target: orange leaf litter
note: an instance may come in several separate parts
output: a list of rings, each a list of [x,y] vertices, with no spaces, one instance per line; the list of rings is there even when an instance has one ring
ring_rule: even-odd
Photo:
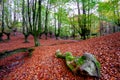
[[[94,78],[92,77],[88,77],[79,75],[75,75],[69,70],[65,64],[64,60],[56,58],[55,57],[55,51],[58,49],[60,49],[63,53],[67,51],[68,51],[72,52],[74,56],[81,56],[84,52],[88,52],[94,54],[98,60],[101,64],[101,76],[100,80],[120,80],[120,32],[113,34],[96,38],[89,39],[84,41],[66,40],[61,40],[49,39],[51,38],[47,39],[49,40],[41,39],[40,40],[42,46],[36,47],[31,58],[23,56],[24,55],[27,53],[23,53],[15,54],[0,61],[0,80],[94,80]],[[34,47],[33,38],[31,35],[29,38],[30,43],[23,43],[24,41],[24,37],[20,34],[16,36],[12,36],[10,41],[8,42],[6,42],[0,43],[0,52],[4,50],[10,50],[23,47]]]

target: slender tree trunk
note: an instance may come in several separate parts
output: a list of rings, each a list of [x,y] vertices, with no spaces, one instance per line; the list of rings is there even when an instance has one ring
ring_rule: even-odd
[[[4,0],[2,0],[2,29],[0,33],[0,41],[3,41],[3,37],[2,39],[3,36],[4,28]]]
[[[119,10],[120,12],[119,5],[119,0],[117,0],[117,9],[116,7],[117,11],[117,18],[118,16],[117,22],[118,24],[116,25],[120,26],[120,14]]]
[[[46,12],[45,23],[45,34],[47,40],[48,28],[48,4],[49,0],[48,0],[46,8]]]
[[[38,18],[39,16],[38,23],[38,27],[41,32],[41,11],[42,9],[41,8],[42,4],[41,6],[42,0],[39,0],[39,4],[38,13],[39,11]]]
[[[58,28],[57,39],[60,38],[60,34],[61,30],[60,32],[61,28],[61,14],[58,14]],[[60,9],[61,11],[61,7],[59,7]]]
[[[54,33],[57,41],[58,38],[57,37],[57,32],[56,21],[56,15],[54,14],[54,20],[55,29],[55,33]],[[55,10],[55,6],[54,9],[54,13],[56,12]]]
[[[113,27],[113,31],[112,31],[114,34],[115,30],[115,24]],[[114,12],[114,16],[116,16],[115,12],[116,8],[114,7],[115,8]],[[114,17],[114,21],[115,23],[115,19]]]
[[[42,33],[43,35],[42,31],[42,27],[41,22],[42,24],[41,17],[41,0],[39,0],[38,5],[39,3],[38,14],[38,27],[39,37],[41,40]]]
[[[2,9],[2,34],[4,31],[4,0],[2,0],[2,6],[3,4]]]
[[[57,41],[60,36],[61,22],[59,14],[58,16],[58,28],[57,39]]]
[[[24,34],[24,43],[29,43],[28,39],[29,35],[30,34]]]
[[[88,39],[90,35],[90,0],[88,2],[88,11],[86,12],[88,12],[87,16],[88,14],[87,18],[88,22],[87,21],[88,25],[87,24],[88,27],[86,35]]]
[[[10,40],[10,33],[7,33],[7,40]]]
[[[82,0],[83,13],[83,26],[81,30],[82,31],[82,35],[84,40],[86,39],[86,34],[85,36],[86,32],[86,13],[85,6],[85,2]]]
[[[14,23],[15,25],[17,20],[16,17],[16,10],[17,8],[15,0],[14,2]],[[14,36],[15,36],[15,35],[14,34]]]
[[[75,25],[74,25],[74,17],[72,18],[72,21],[70,20],[71,25],[73,29],[72,37],[73,37],[73,39],[75,39],[75,31],[76,31]],[[73,15],[74,16],[74,15]]]
[[[22,24],[23,28],[24,42],[25,43],[29,43],[28,39],[29,33],[29,32],[26,21],[28,20],[26,19],[25,21],[25,9],[24,11],[25,7],[25,0],[23,0],[22,9],[22,14],[23,20]],[[27,15],[26,14],[26,16],[27,16]]]
[[[3,40],[3,39],[2,36],[3,38],[3,33],[0,33],[0,42],[4,41]]]
[[[77,4],[78,14],[78,21],[79,31],[81,27],[80,14],[81,16],[80,11],[79,1],[77,0]]]

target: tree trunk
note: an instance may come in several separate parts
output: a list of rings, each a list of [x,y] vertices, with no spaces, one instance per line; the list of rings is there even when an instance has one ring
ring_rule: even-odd
[[[41,5],[42,1],[43,0],[39,0],[38,2],[39,6],[38,11],[38,30],[40,37],[39,35],[40,40],[43,32],[42,31],[42,27],[41,23],[43,22],[41,20],[42,16],[41,18],[42,6],[41,8],[42,4]]]
[[[58,28],[57,39],[60,37],[60,34],[61,30],[60,32],[61,26],[61,15],[58,14]],[[61,7],[60,6],[60,8],[61,8]]]
[[[29,35],[30,34],[24,34],[24,43],[29,43],[28,39]]]
[[[22,21],[23,31],[24,39],[24,43],[29,43],[28,39],[29,33],[29,31],[27,23],[27,19],[25,19],[25,1],[23,0],[22,9],[22,15],[23,23]],[[28,17],[27,14],[26,16]]]
[[[117,32],[115,30],[115,24],[113,27],[113,33]]]
[[[61,22],[58,22],[58,32],[57,37],[60,37],[60,32],[61,26]]]
[[[84,28],[82,32],[83,36],[82,34],[83,38],[84,41],[86,38],[85,32],[86,33]]]
[[[3,38],[4,26],[4,0],[2,0],[2,24],[1,29],[2,27],[0,34],[0,41],[3,41],[2,36]]]
[[[3,41],[2,36],[3,38],[3,33],[0,33],[0,42],[2,42]]]
[[[35,35],[32,37],[34,37],[34,41],[35,47],[40,46],[39,37]]]
[[[55,30],[55,34],[54,32],[56,40],[58,39],[57,36],[57,31],[56,22],[56,18],[55,13],[54,16],[54,20]],[[55,6],[54,9],[54,13],[57,12],[55,10]]]
[[[80,15],[80,10],[79,1],[77,1],[77,5],[78,13],[78,19],[79,31],[81,26]]]
[[[8,33],[7,36],[7,40],[10,40],[10,33]]]
[[[6,33],[4,32],[7,37],[7,40],[10,40],[10,33]]]
[[[48,28],[48,4],[49,0],[48,0],[46,8],[46,12],[45,21],[45,32],[46,40],[47,40]]]
[[[39,35],[41,32],[40,33],[41,29],[41,9],[42,5],[41,4],[42,0],[34,0],[33,4],[32,2],[31,4],[33,5],[29,5],[29,0],[27,0],[28,16],[29,24],[30,28],[30,32],[34,38],[34,43],[36,47],[40,45],[39,39]],[[31,23],[32,20],[32,25]],[[37,4],[38,2],[38,6]]]
[[[75,28],[73,31],[73,36],[72,36],[74,40],[75,38]]]
[[[82,32],[83,40],[87,39],[86,38],[86,34],[85,36],[86,32],[86,13],[85,6],[85,2],[82,0],[83,13],[83,25],[81,30]]]

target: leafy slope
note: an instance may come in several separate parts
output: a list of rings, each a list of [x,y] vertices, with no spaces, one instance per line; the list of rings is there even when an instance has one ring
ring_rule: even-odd
[[[84,79],[88,80],[92,80],[94,79],[90,77],[86,77],[79,75],[75,75],[70,72],[62,59],[55,58],[55,52],[58,48],[59,49],[63,52],[69,51],[73,53],[74,56],[81,56],[84,52],[88,52],[93,53],[100,62],[101,64],[101,80],[119,80],[120,78],[120,33],[116,33],[110,35],[97,38],[89,39],[85,41],[73,42],[75,41],[68,41],[67,42],[71,42],[73,43],[63,44],[59,44],[60,43],[66,42],[66,41],[62,40],[56,41],[53,39],[45,40],[41,40],[42,45],[46,45],[45,46],[41,46],[34,49],[36,50],[33,52],[33,56],[30,58],[26,58],[28,57],[18,61],[24,61],[24,63],[20,65],[18,65],[11,69],[8,74],[5,74],[5,75],[1,77],[1,79],[6,80],[28,80],[84,80]],[[33,46],[33,41],[31,37],[30,38],[30,42],[32,43],[26,44],[20,43],[24,40],[22,38],[16,39],[18,38],[13,38],[13,41],[9,42],[6,44],[4,43],[0,44],[0,51],[8,49],[14,49],[20,47],[28,47]],[[58,45],[46,46],[53,44],[58,44]],[[8,46],[12,43],[11,47]]]

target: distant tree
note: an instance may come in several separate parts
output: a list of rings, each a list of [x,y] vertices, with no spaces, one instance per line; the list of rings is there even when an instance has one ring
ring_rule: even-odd
[[[114,20],[113,18],[115,24],[118,26],[120,26],[120,7],[119,9],[120,5],[120,1],[119,0],[115,0],[110,2],[114,4],[112,4],[113,8],[114,16],[113,14],[114,18],[113,16]],[[113,32],[115,32],[115,26],[113,26]]]
[[[53,17],[54,21],[55,31],[54,32],[56,33],[54,33],[57,40],[60,36],[61,32],[61,28],[63,25],[65,21],[65,18],[67,18],[67,16],[65,12],[65,4],[69,2],[71,0],[51,0],[51,5],[53,6],[54,12],[54,17],[53,15],[54,19]],[[65,15],[66,15],[66,16],[65,17]]]
[[[92,12],[91,12],[93,8],[94,10],[94,8],[97,3],[97,1],[91,0],[74,0],[72,1],[76,2],[77,10],[78,13],[76,17],[76,15],[73,15],[73,18],[77,18],[77,20],[75,20],[79,23],[76,25],[74,25],[74,28],[72,23],[73,30],[74,29],[78,32],[82,39],[86,39],[90,34],[91,22],[91,16]],[[80,6],[81,4],[81,8]]]
[[[112,29],[111,27],[112,31],[112,32],[116,32],[117,26],[119,26],[120,24],[120,14],[119,16],[120,12],[119,10],[120,4],[119,6],[120,1],[118,0],[110,0],[106,2],[99,2],[98,7],[97,13],[98,11],[99,15],[99,18],[101,26],[102,24],[101,29],[105,28],[107,27],[102,27],[106,25],[105,24],[101,23],[104,22],[108,23],[107,25],[109,28],[110,30],[110,27],[109,24],[113,24],[112,25]]]

